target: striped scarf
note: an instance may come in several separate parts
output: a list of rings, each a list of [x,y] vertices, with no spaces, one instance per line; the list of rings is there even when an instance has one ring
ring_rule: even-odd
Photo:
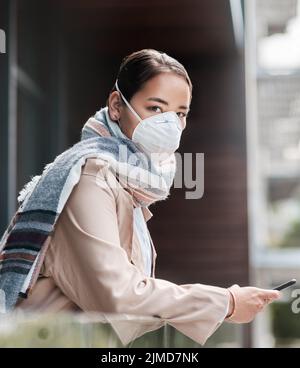
[[[27,298],[31,291],[38,277],[49,242],[59,216],[63,209],[74,187],[79,181],[82,168],[87,158],[95,157],[108,162],[108,169],[113,172],[121,186],[132,195],[134,207],[145,207],[157,201],[167,199],[169,195],[169,191],[174,179],[176,168],[176,161],[174,153],[161,162],[154,161],[140,151],[131,139],[118,137],[115,132],[118,127],[116,123],[111,120],[106,106],[97,111],[95,115],[89,118],[81,130],[81,140],[56,157],[54,161],[45,166],[41,175],[34,176],[20,192],[18,198],[19,206],[0,241],[0,288],[5,292],[5,311],[7,312],[13,309],[20,298]]]

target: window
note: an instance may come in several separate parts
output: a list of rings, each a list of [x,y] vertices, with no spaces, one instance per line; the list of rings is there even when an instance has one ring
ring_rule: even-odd
[[[269,288],[295,277],[300,281],[300,48],[297,34],[300,30],[300,2],[296,0],[248,0],[246,4],[246,66],[247,112],[248,168],[250,248],[253,283],[260,287]],[[297,338],[300,338],[293,330],[294,322],[297,317],[292,311],[291,288],[284,292],[285,300],[274,303],[256,320],[253,341],[256,346],[277,346],[287,344],[288,339],[293,338],[293,344],[297,344]],[[281,327],[282,319],[288,327],[283,331]]]

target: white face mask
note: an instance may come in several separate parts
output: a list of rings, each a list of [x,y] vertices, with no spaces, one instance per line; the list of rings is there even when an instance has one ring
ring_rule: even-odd
[[[120,91],[116,80],[116,88],[127,105],[133,114],[137,117],[140,122],[135,128],[132,137],[132,141],[136,144],[139,149],[148,155],[160,159],[167,157],[174,153],[179,148],[182,131],[182,124],[179,117],[174,111],[170,111],[154,115],[144,119],[140,118]]]

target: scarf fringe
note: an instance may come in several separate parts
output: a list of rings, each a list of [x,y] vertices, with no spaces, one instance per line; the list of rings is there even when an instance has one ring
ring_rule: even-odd
[[[27,197],[27,196],[31,195],[31,194],[38,183],[43,174],[47,172],[53,164],[55,162],[51,162],[47,164],[46,164],[41,175],[38,175],[31,177],[31,180],[25,184],[25,185],[19,193],[18,197],[17,198],[18,203],[21,204],[24,202]]]

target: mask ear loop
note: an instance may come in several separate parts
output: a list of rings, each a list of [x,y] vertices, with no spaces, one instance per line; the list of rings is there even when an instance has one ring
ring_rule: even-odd
[[[128,107],[134,115],[138,118],[139,122],[143,120],[140,117],[134,110],[124,96],[120,90],[117,83],[117,79],[115,83],[116,88],[121,95],[121,96],[125,102]]]

